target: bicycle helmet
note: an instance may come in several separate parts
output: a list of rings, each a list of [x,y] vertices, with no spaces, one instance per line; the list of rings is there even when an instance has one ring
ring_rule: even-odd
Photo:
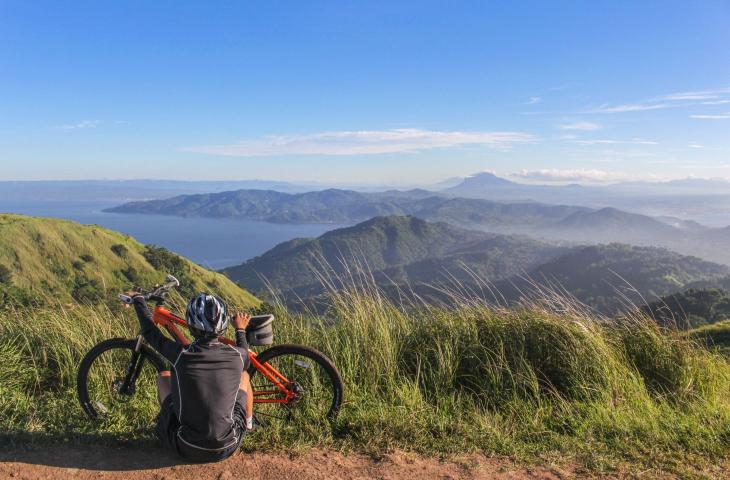
[[[186,321],[193,335],[199,337],[214,337],[223,334],[228,324],[228,310],[224,301],[218,297],[205,293],[201,293],[191,299],[188,305],[186,313]]]

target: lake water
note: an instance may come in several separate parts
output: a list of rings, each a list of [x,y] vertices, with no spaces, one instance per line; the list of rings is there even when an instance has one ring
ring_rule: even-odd
[[[78,202],[42,202],[8,201],[0,198],[0,212],[62,218],[86,224],[95,224],[130,235],[141,242],[165,247],[211,269],[217,269],[238,264],[248,259],[261,254],[282,242],[300,237],[314,237],[344,225],[322,224],[308,224],[288,225],[229,219],[186,218],[169,216],[107,213],[101,211],[117,204]]]

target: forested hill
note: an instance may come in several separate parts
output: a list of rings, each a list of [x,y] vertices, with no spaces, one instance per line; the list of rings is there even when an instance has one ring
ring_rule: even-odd
[[[6,214],[0,214],[0,305],[6,306],[52,302],[113,302],[116,294],[134,285],[149,286],[162,282],[168,273],[177,276],[181,283],[180,293],[187,295],[200,291],[213,291],[227,299],[231,304],[242,307],[253,306],[260,302],[254,297],[240,288],[223,275],[208,270],[165,249],[141,244],[129,236],[94,225],[82,225],[71,221]]]
[[[651,303],[643,308],[645,312],[657,320],[660,324],[672,327],[685,328],[694,328],[717,323],[730,319],[730,291],[718,288],[691,288],[685,291],[673,293]]]
[[[705,261],[695,257],[682,255],[664,248],[628,246],[623,243],[572,248],[568,253],[552,259],[528,273],[529,281],[558,286],[589,306],[605,313],[614,313],[621,310],[630,310],[633,304],[639,306],[656,300],[660,297],[680,291],[699,281],[718,281],[730,274],[730,267]],[[508,298],[519,298],[519,290],[530,290],[527,280],[515,279],[511,282],[498,285]]]
[[[614,242],[637,245],[665,247],[686,255],[697,255],[706,260],[730,265],[730,229],[710,229],[695,223],[673,218],[657,218],[610,208],[594,209],[569,205],[550,205],[532,202],[502,203],[484,199],[450,197],[423,190],[365,193],[347,190],[331,189],[297,194],[290,194],[267,190],[242,190],[218,193],[180,196],[168,199],[129,203],[110,209],[110,212],[186,216],[235,218],[281,223],[325,223],[354,224],[377,216],[412,215],[428,221],[445,222],[458,227],[500,234],[523,234],[550,241],[556,240],[576,244],[605,244]]]
[[[480,291],[481,281],[493,283],[507,302],[516,302],[526,292],[534,290],[534,284],[561,289],[603,313],[615,313],[633,302],[638,305],[681,290],[698,281],[720,281],[730,273],[730,268],[656,247],[641,247],[618,244],[572,247],[556,246],[522,236],[490,234],[460,229],[443,223],[431,223],[413,217],[391,216],[376,218],[348,228],[331,231],[316,239],[299,239],[281,244],[268,252],[241,265],[224,269],[224,273],[253,291],[263,291],[270,287],[294,299],[314,297],[322,293],[321,275],[345,275],[364,269],[371,273],[378,284],[391,291],[395,285],[414,290],[425,299],[444,301],[444,296],[433,286],[457,286]]]
[[[374,273],[376,279],[384,284],[399,283],[424,283],[444,279],[444,274],[449,272],[460,277],[466,275],[464,265],[483,278],[497,279],[509,277],[534,266],[564,251],[564,249],[525,237],[498,235],[460,229],[444,223],[431,223],[414,217],[400,216],[377,217],[352,227],[331,231],[315,239],[298,239],[283,243],[262,255],[243,264],[223,270],[226,275],[255,291],[266,289],[266,281],[280,291],[294,290],[310,295],[322,292],[317,272],[348,276],[352,271],[363,270]]]
[[[364,193],[348,190],[331,189],[297,194],[289,194],[268,190],[242,190],[209,194],[177,196],[169,199],[127,203],[107,210],[111,212],[202,217],[226,217],[282,223],[357,223],[377,216],[400,215],[414,215],[427,220],[446,221],[454,224],[492,226],[503,228],[522,229],[559,221],[574,213],[591,210],[580,207],[564,206],[551,206],[535,203],[504,204],[487,200],[443,197],[425,190],[395,191],[376,193]]]

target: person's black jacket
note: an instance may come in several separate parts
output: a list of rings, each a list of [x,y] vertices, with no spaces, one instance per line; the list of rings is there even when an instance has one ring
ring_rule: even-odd
[[[236,347],[221,343],[216,339],[195,341],[187,347],[165,337],[153,322],[151,313],[142,296],[134,297],[134,306],[140,322],[142,335],[148,344],[160,353],[171,363],[172,400],[180,426],[177,439],[191,447],[203,450],[220,450],[237,443],[244,425],[240,425],[240,415],[234,420],[234,409],[238,403],[240,411],[245,411],[245,395],[239,394],[241,374],[249,365],[248,346],[244,331],[236,331]]]

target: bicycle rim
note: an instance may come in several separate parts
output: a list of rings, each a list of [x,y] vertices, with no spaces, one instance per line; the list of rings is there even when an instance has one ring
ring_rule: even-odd
[[[134,342],[128,342],[132,345],[110,347],[99,351],[87,367],[84,384],[85,392],[85,408],[92,417],[113,424],[126,424],[142,415],[152,418],[159,410],[156,384],[157,370],[149,358],[143,353],[135,355],[133,347]],[[128,382],[130,368],[139,374],[133,382]],[[132,363],[134,357],[138,357],[135,364]]]
[[[251,378],[255,401],[254,410],[257,416],[268,422],[306,422],[331,420],[337,416],[342,398],[342,383],[338,373],[330,361],[319,352],[305,347],[283,345],[264,352],[259,356],[259,360],[268,364],[288,380],[287,388],[296,394],[289,403],[265,403],[269,400],[284,398],[276,383],[255,370]]]

